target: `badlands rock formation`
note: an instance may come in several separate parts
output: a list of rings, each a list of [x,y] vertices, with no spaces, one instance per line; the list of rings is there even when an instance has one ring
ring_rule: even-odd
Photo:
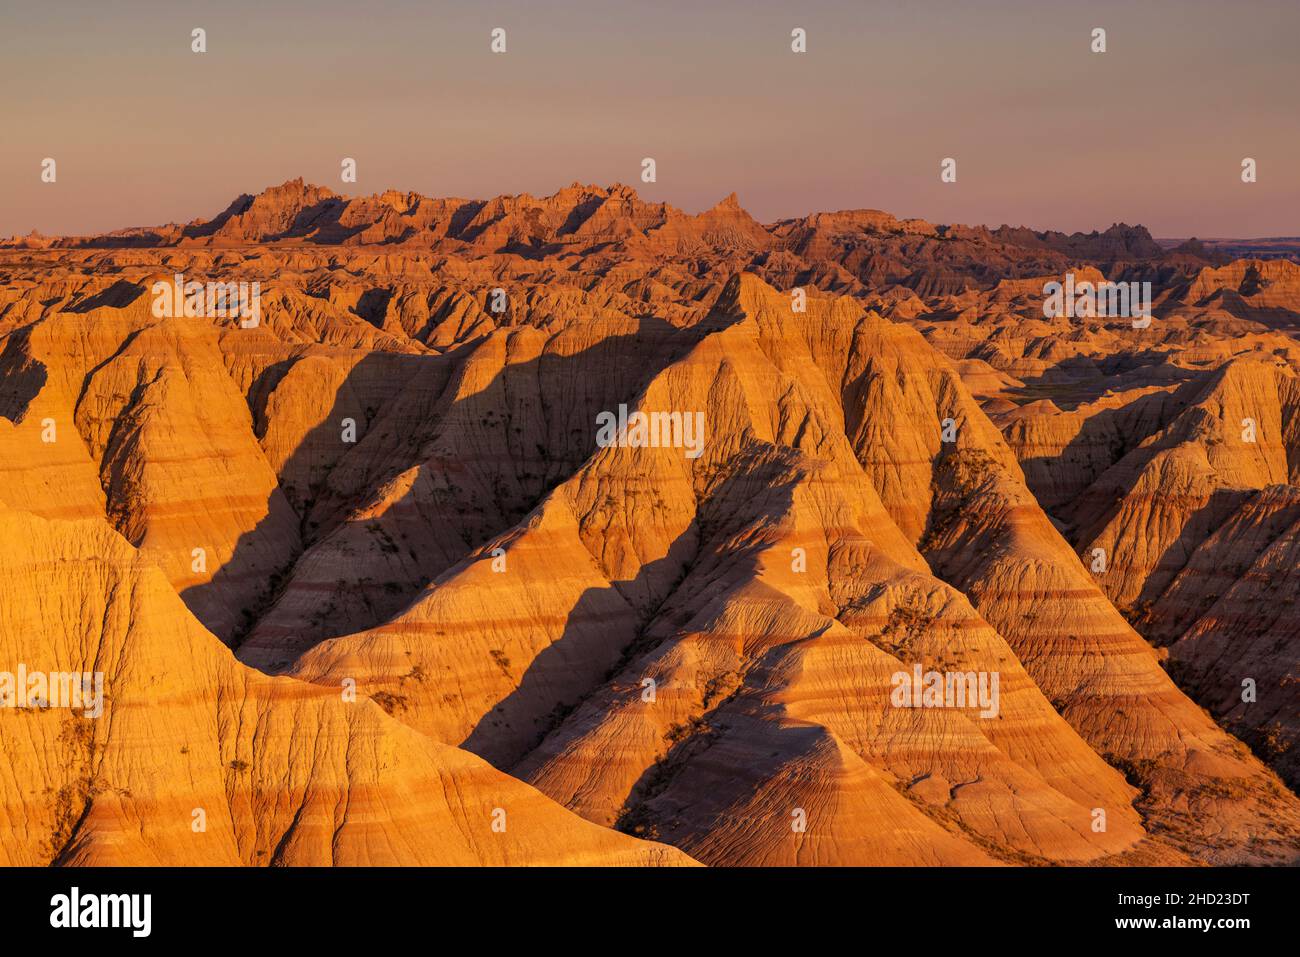
[[[216,218],[81,238],[22,237],[0,248],[0,671],[103,673],[101,717],[39,701],[1,710],[0,851],[6,863],[427,864],[1282,864],[1300,861],[1297,765],[1300,553],[1300,267],[1285,260],[1228,262],[1192,243],[1166,252],[1139,226],[1083,235],[937,225],[859,209],[762,226],[732,196],[695,217],[616,185],[467,202],[394,192],[354,199],[296,181],[238,199]],[[1066,277],[1151,283],[1154,318],[1044,316],[1044,285]],[[176,274],[196,283],[257,283],[257,316],[157,308]],[[961,700],[900,693],[900,675],[972,680]],[[634,423],[638,412],[665,426],[653,445],[598,428],[604,415]]]

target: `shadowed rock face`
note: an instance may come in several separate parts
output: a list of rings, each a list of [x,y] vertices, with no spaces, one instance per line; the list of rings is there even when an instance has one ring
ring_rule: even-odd
[[[18,772],[0,781],[0,859],[7,863],[410,864],[811,864],[1294,863],[1300,856],[1296,777],[1300,457],[1297,266],[1285,261],[1223,263],[1190,246],[1165,254],[1139,226],[1086,236],[936,225],[866,210],[760,225],[731,197],[694,217],[621,188],[570,186],[551,197],[460,201],[391,192],[354,200],[297,181],[237,200],[214,220],[79,239],[11,241],[0,254],[0,669],[104,674],[103,716],[43,705],[0,709],[0,751]],[[1064,276],[1152,282],[1154,319],[1043,317],[1044,284]],[[179,275],[198,282],[259,282],[259,322],[155,309],[155,284]],[[598,429],[605,414],[630,424],[658,412],[654,443]],[[899,693],[911,675],[938,675],[937,697]]]

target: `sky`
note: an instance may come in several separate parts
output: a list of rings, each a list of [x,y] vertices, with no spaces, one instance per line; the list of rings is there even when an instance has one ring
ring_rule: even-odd
[[[0,16],[0,234],[80,234],[214,216],[236,197],[297,177],[352,195],[395,189],[470,199],[525,192],[543,196],[574,182],[633,185],[643,197],[697,212],[731,193],[761,222],[835,209],[874,208],[933,221],[1087,231],[1142,222],[1158,237],[1300,236],[1300,4],[1294,0],[1154,0],[1111,2],[928,0],[451,0],[4,0]],[[339,181],[343,157],[357,160],[357,183]],[[807,53],[791,53],[791,29],[807,30]],[[940,162],[957,159],[957,182],[940,182]],[[1244,157],[1256,159],[1258,182],[1240,181]],[[505,28],[507,53],[491,52],[491,30]],[[1094,27],[1106,29],[1107,52],[1089,50]],[[191,30],[206,30],[207,53],[191,52]],[[656,183],[640,181],[644,157],[656,159]],[[57,182],[40,181],[45,157],[57,160]]]

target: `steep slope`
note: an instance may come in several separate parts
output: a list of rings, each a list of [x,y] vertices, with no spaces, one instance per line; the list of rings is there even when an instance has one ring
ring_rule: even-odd
[[[387,684],[394,715],[434,735],[457,736],[504,767],[530,753],[516,770],[596,821],[646,828],[693,848],[731,814],[670,792],[715,755],[714,738],[729,740],[733,723],[762,729],[742,715],[778,705],[791,719],[806,665],[773,667],[774,658],[806,662],[822,647],[838,667],[826,672],[841,695],[830,713],[814,712],[816,724],[925,799],[962,834],[968,829],[1006,858],[1087,859],[1128,848],[1142,836],[1128,803],[1133,792],[1056,716],[996,633],[964,601],[931,577],[874,495],[835,521],[807,522],[882,545],[884,554],[912,555],[909,568],[879,557],[871,575],[817,587],[789,575],[775,591],[768,571],[754,579],[755,543],[783,527],[782,508],[755,508],[797,477],[764,477],[792,446],[859,473],[829,381],[837,381],[792,340],[774,342],[785,300],[751,279],[741,279],[721,301],[719,318],[727,323],[653,382],[637,407],[688,409],[707,403],[715,437],[695,466],[676,449],[603,449],[521,527],[493,544],[504,552],[504,569],[493,572],[489,551],[435,584],[408,613],[372,632],[327,642],[305,656],[294,673],[325,683],[355,671]],[[917,595],[935,609],[915,646],[933,659],[956,653],[963,670],[999,670],[1008,692],[997,731],[959,725],[925,710],[906,712],[906,722],[927,728],[928,748],[895,753],[896,733],[864,735],[853,715],[870,727],[901,717],[888,705],[889,675],[903,664],[871,642],[917,611]],[[819,342],[860,342],[881,324],[840,302],[813,311],[827,327],[807,335]],[[596,565],[560,578],[544,567],[548,556],[576,553],[579,537]],[[758,753],[764,744],[737,740],[715,754]],[[1108,809],[1110,829],[1098,834],[1089,828],[1094,807]],[[663,689],[650,709],[638,697],[646,677]],[[786,754],[767,769],[778,776],[802,759]],[[957,798],[954,783],[974,778],[986,784]],[[599,673],[619,663],[624,662],[604,691],[599,689]],[[839,837],[863,854],[885,854],[844,834]],[[971,740],[983,740],[984,755],[970,768]],[[768,830],[773,841],[789,829],[785,818]],[[835,593],[846,604],[837,623]],[[652,488],[654,505],[637,507]],[[828,487],[846,495],[842,477]],[[446,675],[429,684],[414,675]],[[456,694],[438,692],[454,681]]]
[[[631,188],[572,185],[550,196],[443,201],[397,190],[354,199],[297,181],[240,198],[215,219],[79,239],[27,237],[0,252],[0,524],[16,543],[0,641],[32,667],[109,660],[111,720],[58,722],[56,709],[0,710],[0,742],[38,790],[15,778],[0,804],[12,834],[40,819],[10,850],[24,861],[639,863],[683,858],[614,833],[657,838],[713,864],[1290,863],[1300,854],[1300,801],[1183,691],[1295,785],[1297,633],[1288,599],[1296,587],[1300,408],[1293,263],[1223,262],[1193,244],[1165,254],[1139,226],[1085,235],[938,225],[860,209],[761,226],[731,197],[697,215],[641,200]],[[1044,317],[1044,285],[1065,275],[1152,282],[1155,319]],[[260,321],[153,315],[153,282],[176,277],[260,283]],[[631,446],[601,419],[658,414],[664,444]],[[910,708],[895,687],[913,674],[940,676],[939,698]],[[187,794],[222,819],[196,854]],[[508,809],[508,831],[479,833],[483,807]]]
[[[348,703],[339,692],[261,676],[241,666],[191,617],[159,571],[100,520],[49,521],[0,506],[0,658],[24,664],[29,672],[103,672],[103,715],[36,705],[0,713],[0,747],[8,772],[0,778],[0,864],[643,864],[688,862],[673,849],[638,842],[584,823],[534,791],[471,756],[402,728],[364,698]],[[493,830],[494,813],[507,827]]]
[[[1293,789],[1300,783],[1300,757],[1293,743],[1300,732],[1300,676],[1296,657],[1291,651],[1300,637],[1300,615],[1296,615],[1300,563],[1300,490],[1293,486],[1271,486],[1258,493],[1202,543],[1153,608],[1149,619],[1168,637],[1171,670],[1186,690],[1274,767]]]
[[[1273,364],[1246,358],[1228,362],[1205,384],[1200,398],[1160,432],[1152,435],[1097,479],[1064,514],[1079,527],[1078,540],[1085,555],[1100,547],[1109,556],[1105,587],[1115,604],[1126,609],[1154,600],[1186,562],[1193,548],[1261,487],[1290,481],[1295,451],[1293,412],[1297,403],[1296,378]]]

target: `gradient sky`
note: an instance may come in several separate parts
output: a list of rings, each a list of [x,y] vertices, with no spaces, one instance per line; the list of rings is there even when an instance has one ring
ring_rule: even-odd
[[[1251,237],[1300,234],[1300,4],[1293,0],[1067,2],[678,0],[314,0],[154,0],[7,0],[0,12],[0,233],[84,233],[214,216],[235,197],[299,176],[351,195],[395,188],[470,199],[524,191],[544,196],[571,182],[630,183],[646,198],[698,212],[731,192],[762,222],[824,210],[867,207],[939,221],[1091,231],[1118,221],[1146,224],[1156,236]],[[338,165],[345,155],[358,160],[358,183],[341,185]],[[1088,35],[1095,25],[1108,29],[1108,53],[1091,54]],[[1248,155],[1259,161],[1259,183],[1241,184],[1239,163]],[[58,183],[40,183],[40,162],[48,155],[58,162]],[[489,30],[508,30],[508,54],[489,52]],[[939,161],[958,159],[958,183],[939,183]],[[807,29],[809,53],[790,53],[790,30]],[[638,181],[643,156],[657,159],[658,183]],[[190,53],[190,30],[207,29],[208,53]]]

